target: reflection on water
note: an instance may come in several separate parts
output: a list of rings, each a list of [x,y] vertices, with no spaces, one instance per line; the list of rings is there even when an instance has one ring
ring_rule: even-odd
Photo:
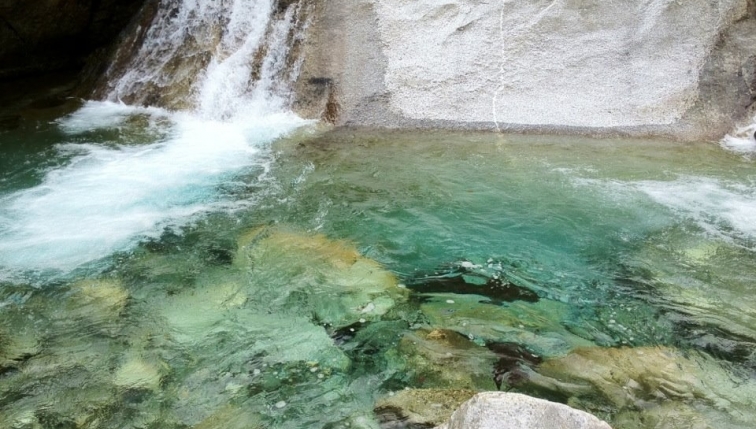
[[[0,290],[0,426],[18,428],[370,428],[436,424],[476,390],[508,389],[571,404],[608,420],[617,428],[747,428],[756,420],[756,318],[753,214],[756,210],[753,163],[711,145],[683,145],[651,141],[596,141],[558,137],[505,137],[485,134],[407,133],[344,130],[313,136],[299,135],[275,143],[265,183],[254,166],[238,168],[223,196],[242,204],[212,211],[194,221],[142,240],[137,246],[98,251],[101,259],[63,276],[6,279]],[[26,168],[6,171],[0,192],[8,195],[34,185],[17,177],[56,168],[33,148],[7,150],[32,161]],[[25,205],[50,202],[39,222],[57,217],[54,199],[28,194]],[[3,269],[17,270],[13,258],[2,258]],[[120,211],[109,213],[117,224]]]

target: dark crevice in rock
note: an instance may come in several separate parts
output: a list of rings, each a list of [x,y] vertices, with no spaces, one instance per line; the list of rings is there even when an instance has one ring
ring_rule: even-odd
[[[4,17],[5,16],[0,15],[0,21],[2,21],[5,26],[10,30],[23,46],[28,44],[26,40],[12,24],[9,20]]]

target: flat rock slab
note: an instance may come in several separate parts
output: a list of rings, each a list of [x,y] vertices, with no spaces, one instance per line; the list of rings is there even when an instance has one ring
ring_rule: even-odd
[[[519,394],[499,392],[486,392],[478,394],[464,404],[452,414],[450,420],[435,429],[545,429],[549,428],[574,429],[612,429],[608,424],[585,412],[564,405]]]

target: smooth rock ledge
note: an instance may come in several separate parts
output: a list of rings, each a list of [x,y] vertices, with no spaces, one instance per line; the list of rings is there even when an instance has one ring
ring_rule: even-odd
[[[609,425],[592,415],[565,405],[514,393],[494,392],[486,392],[478,394],[464,404],[453,413],[449,421],[434,429],[545,429],[550,428],[573,429],[612,429]]]

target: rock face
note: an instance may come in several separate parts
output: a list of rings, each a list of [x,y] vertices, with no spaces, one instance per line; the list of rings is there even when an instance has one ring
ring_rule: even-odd
[[[337,124],[400,127],[408,126],[599,134],[662,135],[685,139],[718,138],[745,115],[756,94],[756,7],[751,0],[689,1],[652,0],[630,4],[618,10],[612,3],[599,0],[536,0],[499,2],[375,0],[337,0],[320,3],[305,46],[306,58],[300,79],[298,111],[313,117],[339,106]]]
[[[435,429],[533,429],[550,428],[573,429],[612,429],[608,424],[587,413],[577,410],[565,405],[534,398],[520,394],[496,392],[485,392],[477,395],[463,405],[453,413],[449,421]]]
[[[15,0],[0,0],[0,78],[9,78],[82,65],[83,58],[95,49],[106,45],[121,31],[145,0],[86,0],[82,1],[46,0],[32,2]]]

